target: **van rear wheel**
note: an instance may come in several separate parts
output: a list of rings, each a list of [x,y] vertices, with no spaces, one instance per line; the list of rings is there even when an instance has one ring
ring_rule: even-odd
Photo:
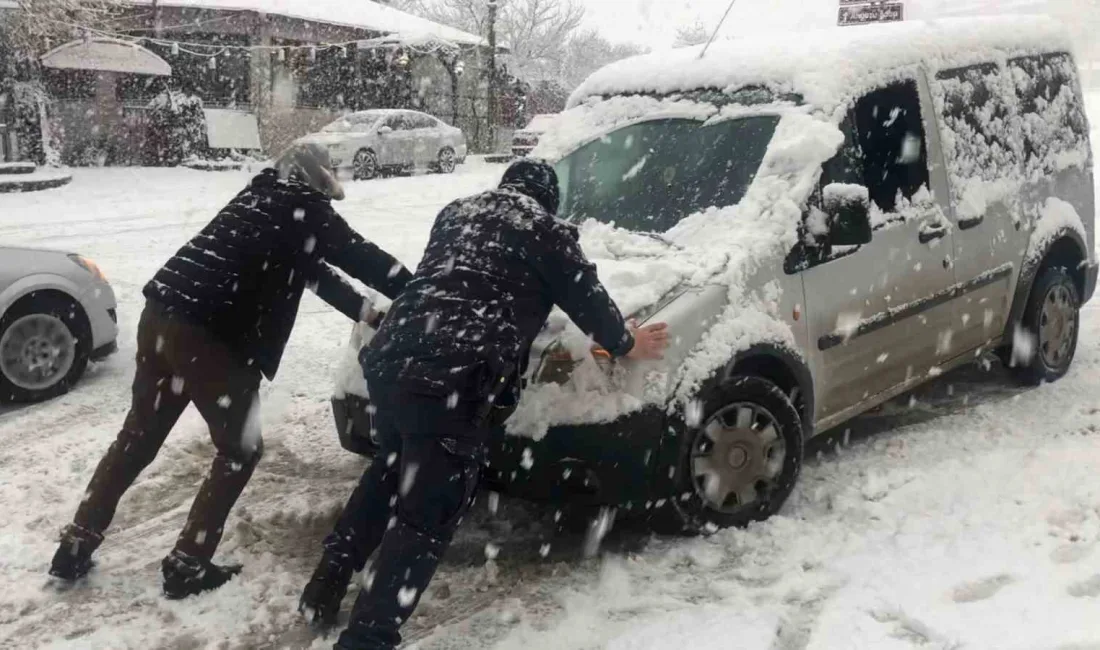
[[[693,534],[764,520],[779,510],[792,491],[802,466],[803,440],[801,419],[789,396],[771,381],[752,376],[736,376],[703,392],[701,396],[704,413],[698,425],[688,429],[682,439],[680,457],[676,473],[677,496],[651,521],[655,530],[668,533]]]
[[[1010,356],[1010,367],[1021,381],[1031,384],[1055,381],[1067,373],[1075,355],[1079,331],[1080,294],[1072,278],[1063,267],[1049,267],[1042,271],[1033,287],[1020,323],[1021,331],[1015,338]]]

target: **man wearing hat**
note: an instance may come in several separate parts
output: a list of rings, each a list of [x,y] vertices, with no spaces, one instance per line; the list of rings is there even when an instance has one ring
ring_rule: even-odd
[[[162,561],[165,595],[177,599],[221,586],[242,569],[238,566],[221,566],[211,563],[229,512],[249,480],[262,454],[258,392],[261,375],[273,380],[295,321],[302,292],[307,287],[353,320],[371,321],[377,317],[369,301],[339,276],[333,266],[389,297],[394,299],[412,276],[399,262],[354,231],[332,208],[331,201],[345,198],[324,148],[300,143],[287,150],[272,167],[259,174],[202,231],[176,253],[144,288],[146,305],[140,319],[132,405],[118,436],[98,465],[73,521],[64,531],[49,573],[68,582],[86,575],[123,494],[155,456],[187,405],[193,403],[207,423],[217,453],[172,552]]]
[[[399,627],[412,614],[464,514],[472,503],[485,447],[492,427],[501,425],[514,408],[532,344],[555,304],[612,356],[660,359],[669,340],[664,323],[637,329],[628,326],[580,248],[576,228],[556,218],[560,191],[554,169],[541,161],[523,160],[511,165],[497,189],[450,203],[437,217],[420,267],[360,357],[375,411],[374,422],[382,445],[324,544],[324,554],[302,596],[301,607],[319,624],[334,624],[353,572],[364,569],[367,558],[377,549],[378,555],[353,608],[350,623],[335,647],[342,650],[390,650],[400,643]]]

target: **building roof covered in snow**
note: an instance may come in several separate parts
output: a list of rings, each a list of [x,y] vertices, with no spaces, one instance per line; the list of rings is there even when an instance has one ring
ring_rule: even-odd
[[[477,35],[444,25],[368,0],[157,0],[158,6],[219,11],[248,11],[328,24],[412,37],[430,36],[460,45],[487,46],[487,41]],[[133,5],[152,5],[154,0],[126,0]]]
[[[1027,16],[971,18],[861,26],[802,32],[780,32],[714,43],[701,59],[701,46],[658,52],[616,62],[594,73],[573,93],[568,105],[572,107],[589,97],[630,94],[667,94],[700,89],[728,90],[761,84],[777,91],[801,95],[808,104],[830,110],[862,88],[882,82],[884,76],[907,66],[925,65],[935,70],[956,67],[1027,53],[1071,50],[1070,36],[1062,24],[1048,18],[1033,15]]]

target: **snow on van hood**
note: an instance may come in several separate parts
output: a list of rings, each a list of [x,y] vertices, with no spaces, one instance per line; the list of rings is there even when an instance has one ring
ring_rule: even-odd
[[[736,206],[711,209],[689,216],[659,239],[590,221],[583,225],[581,245],[598,267],[601,279],[625,315],[652,304],[676,288],[720,285],[727,290],[726,307],[685,359],[668,360],[678,365],[624,362],[610,381],[590,357],[574,372],[568,384],[531,384],[508,425],[509,434],[539,439],[554,425],[608,422],[648,405],[687,407],[703,383],[741,350],[758,343],[769,342],[796,350],[794,335],[777,313],[779,284],[767,280],[767,273],[781,273],[783,259],[796,242],[803,206],[819,176],[821,164],[835,154],[844,139],[837,126],[799,111],[783,114],[757,175],[742,201]],[[577,358],[583,358],[591,341],[556,310],[542,339],[560,337]]]

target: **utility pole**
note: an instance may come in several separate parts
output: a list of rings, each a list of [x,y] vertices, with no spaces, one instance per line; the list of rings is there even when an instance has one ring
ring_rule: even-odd
[[[491,153],[496,146],[495,127],[497,119],[497,75],[496,54],[497,50],[496,33],[496,25],[498,9],[498,0],[488,0],[487,37],[489,48],[488,111],[487,109],[488,134],[489,140],[488,148]]]
[[[152,16],[154,37],[158,39],[162,36],[162,25],[160,13],[160,8],[158,4],[158,0],[152,0]]]

